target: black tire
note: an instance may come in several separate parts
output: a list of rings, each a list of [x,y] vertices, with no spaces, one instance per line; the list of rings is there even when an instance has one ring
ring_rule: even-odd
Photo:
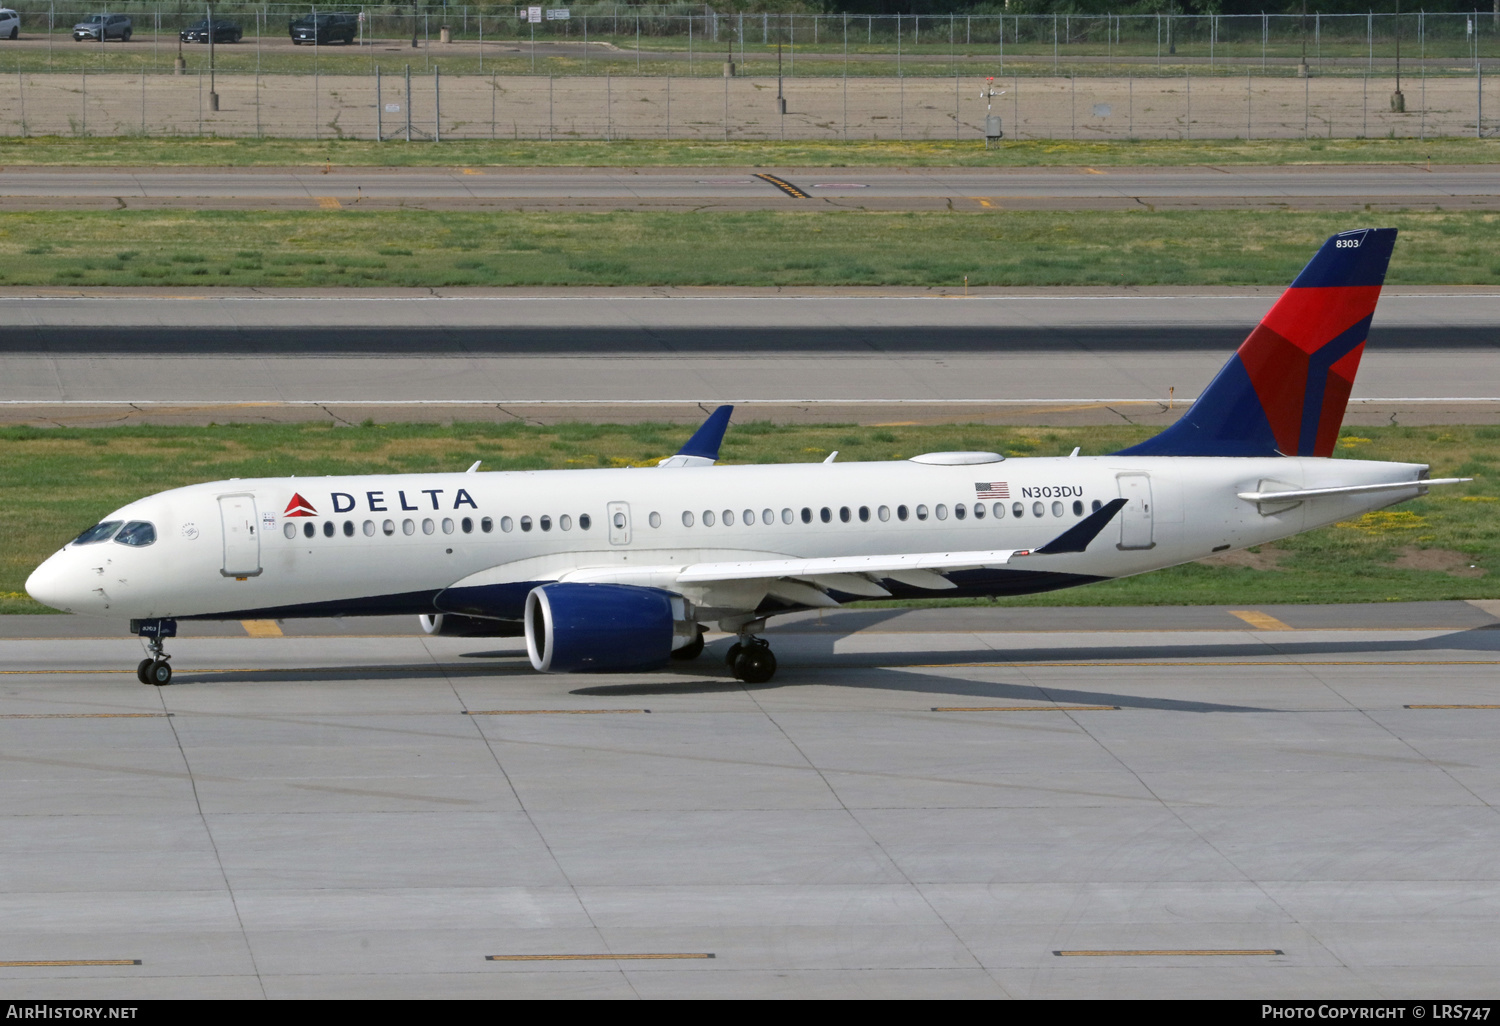
[[[11,40],[18,40],[19,32],[18,28],[13,28],[8,38]]]
[[[755,646],[741,654],[740,658],[736,661],[735,674],[737,678],[748,684],[764,684],[771,680],[777,670],[777,661],[768,646]]]
[[[725,654],[725,664],[733,671],[735,666],[736,660],[743,650],[743,646],[738,642],[732,644]]]
[[[139,663],[136,671],[138,679],[142,684],[150,684],[147,674],[153,662],[150,658],[146,658]]]
[[[123,34],[121,38],[121,42],[129,42],[132,37],[132,29],[126,29]]]
[[[147,672],[148,683],[158,687],[163,687],[171,684],[172,674],[172,668],[166,660],[157,660],[152,662]]]
[[[301,40],[296,39],[292,39],[292,43],[294,46],[298,46],[302,45]]]
[[[682,661],[690,661],[698,658],[704,650],[705,645],[704,632],[699,630],[694,641],[683,647],[672,651],[670,655],[673,660]]]

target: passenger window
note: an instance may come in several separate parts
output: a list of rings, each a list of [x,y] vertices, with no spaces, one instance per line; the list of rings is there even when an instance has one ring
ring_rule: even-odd
[[[591,518],[589,514],[585,513],[579,515],[579,526],[581,530],[589,530],[591,526]]]
[[[284,536],[288,539],[295,539],[297,531],[295,523],[289,521],[284,524],[283,530]]]
[[[421,525],[424,535],[431,535],[435,533],[436,525],[433,519],[429,518],[424,518]]]
[[[1013,517],[1020,518],[1024,516],[1025,508],[1023,504],[1019,502],[1014,502],[1012,508]]]
[[[793,523],[794,519],[793,511],[789,508],[784,508],[781,512],[781,518],[783,523],[788,525]]]
[[[1061,517],[1064,512],[1064,504],[1060,501],[1054,501],[1051,505],[1051,510],[1054,517]]]
[[[991,511],[995,519],[1002,519],[1006,514],[1006,512],[1004,504],[1000,502],[995,502]]]
[[[937,504],[935,508],[935,512],[937,520],[946,520],[948,516],[948,510],[945,504]]]
[[[513,530],[514,523],[512,518],[508,516],[501,517],[500,525],[502,532],[509,533]]]
[[[858,511],[858,515],[861,522],[868,522],[870,518],[870,511],[868,506],[861,506]]]
[[[410,536],[414,535],[416,528],[414,521],[410,519],[404,519],[402,525],[403,535]]]
[[[460,523],[461,530],[466,534],[472,533],[474,525],[472,518],[464,517]]]
[[[662,520],[660,513],[654,511],[649,514],[648,519],[649,525],[653,528],[660,528]]]
[[[832,518],[831,510],[827,507],[822,507],[820,511],[820,518],[823,523],[830,523]]]
[[[766,525],[772,525],[775,521],[775,512],[769,508],[762,511],[762,522]]]
[[[483,517],[480,522],[481,531],[484,533],[491,533],[493,528],[493,520],[489,517]]]
[[[904,505],[898,505],[896,512],[898,520],[903,522],[908,519],[908,507]]]
[[[552,520],[550,515],[542,515],[539,519],[539,525],[542,531],[546,532],[551,530],[552,526]]]
[[[1032,508],[1032,514],[1036,517],[1041,517],[1045,515],[1045,507],[1043,503],[1039,501],[1033,503]]]
[[[120,528],[122,521],[109,521],[100,523],[86,530],[75,539],[73,544],[78,545],[91,544],[108,540]]]
[[[810,524],[812,521],[812,512],[810,508],[804,507],[801,511],[801,519],[804,524]]]
[[[919,504],[916,508],[915,513],[918,520],[925,521],[928,516],[928,508],[923,504]]]
[[[962,504],[956,504],[954,508],[954,514],[956,519],[961,520],[965,519],[967,514],[966,507]]]
[[[387,536],[392,536],[395,532],[395,525],[393,520],[384,520],[382,526],[382,531]],[[486,530],[488,530],[488,520],[486,520]]]
[[[376,532],[376,526],[374,522],[369,520],[363,522],[362,528],[363,532],[366,537],[373,537]]]
[[[716,521],[715,514],[710,510],[705,510],[702,514],[702,522],[705,527],[711,527],[715,525]]]
[[[746,526],[753,526],[755,522],[755,514],[753,510],[745,509],[742,514],[741,523]]]
[[[520,527],[523,533],[531,531],[533,525],[531,517],[527,516],[522,516],[520,519]]]
[[[888,506],[882,505],[878,508],[877,513],[878,519],[882,522],[888,522],[891,516],[891,512]]]
[[[306,521],[303,526],[303,533],[306,538],[315,538],[316,530],[315,524],[310,521]]]
[[[133,547],[144,547],[153,544],[156,539],[156,532],[154,526],[147,522],[128,522],[114,539],[118,543]]]
[[[973,507],[973,514],[976,519],[983,519],[986,515],[986,510],[983,503],[975,503]]]
[[[849,507],[845,506],[840,508],[839,515],[841,522],[846,523],[850,522],[851,516],[851,512]]]
[[[347,537],[353,537],[355,533],[355,526],[353,521],[348,520],[344,521],[342,526],[343,534]]]
[[[442,530],[444,534],[453,534],[455,527],[454,521],[450,518],[444,518],[442,521]]]
[[[684,527],[692,527],[694,524],[694,514],[690,511],[684,511],[682,514],[682,522]]]
[[[570,531],[573,525],[572,516],[564,514],[559,516],[558,521],[559,528],[564,531]]]
[[[1084,511],[1084,506],[1081,500],[1075,500],[1072,505],[1073,507],[1073,512],[1075,516],[1082,516]]]
[[[335,533],[335,524],[331,521],[326,521],[323,526],[323,534],[327,537],[333,537]]]
[[[724,526],[733,526],[735,519],[735,515],[733,511],[727,509],[722,512],[722,522]]]
[[[613,516],[613,523],[615,528],[619,529],[623,529],[627,526],[626,521],[626,515],[622,512],[616,512]]]
[[[1100,500],[1094,499],[1091,504],[1091,510],[1096,512],[1102,508],[1102,504]]]

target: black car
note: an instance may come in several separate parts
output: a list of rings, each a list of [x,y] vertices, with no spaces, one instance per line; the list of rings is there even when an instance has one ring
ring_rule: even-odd
[[[215,18],[212,22],[212,40],[216,43],[238,43],[242,38],[243,34],[239,25],[232,21]],[[210,39],[210,21],[205,18],[193,23],[180,32],[180,41],[185,42],[208,43]]]
[[[308,15],[289,22],[290,37],[295,46],[305,43],[328,44],[335,42],[353,43],[358,35],[359,28],[357,15],[350,13],[321,13],[314,15]]]

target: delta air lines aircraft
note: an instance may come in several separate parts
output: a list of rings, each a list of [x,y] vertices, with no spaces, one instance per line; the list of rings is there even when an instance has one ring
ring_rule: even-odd
[[[181,619],[237,619],[412,614],[430,634],[524,636],[531,662],[538,671],[649,671],[702,653],[707,623],[738,636],[727,657],[735,678],[757,683],[771,679],[777,663],[761,633],[771,616],[863,598],[1006,595],[1042,592],[1135,574],[1275,540],[1425,494],[1434,484],[1425,465],[1330,459],[1396,237],[1395,229],[1362,229],[1331,237],[1181,419],[1154,438],[1107,456],[1010,459],[988,452],[937,452],[901,461],[715,467],[731,407],[720,407],[679,452],[656,468],[467,473],[227,480],[168,490],[122,507],[63,547],[32,574],[25,587],[36,600],[68,612],[129,620],[148,651],[137,672],[143,683],[169,684],[173,671],[163,647]]]

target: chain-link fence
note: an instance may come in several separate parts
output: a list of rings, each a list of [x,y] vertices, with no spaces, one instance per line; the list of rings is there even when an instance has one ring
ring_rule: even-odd
[[[984,141],[989,118],[999,118],[1007,139],[1120,139],[1426,137],[1493,135],[1500,126],[1500,96],[1492,77],[1421,76],[1402,81],[1402,111],[1393,110],[1394,79],[1383,77],[1292,78],[1259,76],[1092,77],[811,78],[807,79],[454,75],[412,69],[398,74],[293,76],[12,73],[0,76],[0,135],[287,137],[405,140],[506,139],[938,139]]]
[[[1432,75],[1472,70],[1486,59],[1500,59],[1500,11],[1459,13],[1256,15],[1107,14],[1091,15],[842,15],[727,13],[696,5],[538,7],[436,4],[323,6],[231,2],[212,5],[214,21],[236,25],[238,41],[217,46],[221,70],[265,75],[305,73],[314,62],[325,72],[347,74],[419,62],[425,72],[439,58],[450,73],[718,76],[727,61],[742,74],[916,76],[972,73],[1113,75],[1150,66],[1160,72],[1191,66],[1196,74],[1238,75],[1257,65],[1262,73],[1373,74],[1396,64],[1426,65]],[[196,69],[205,59],[195,43],[183,48],[177,34],[209,11],[203,4],[122,0],[106,7],[22,4],[19,38],[0,42],[0,61],[21,72],[172,71],[180,54]],[[350,13],[352,43],[343,44],[344,30],[314,44],[293,48],[289,24],[311,13]],[[74,26],[104,9],[130,18],[130,40],[74,40]]]

